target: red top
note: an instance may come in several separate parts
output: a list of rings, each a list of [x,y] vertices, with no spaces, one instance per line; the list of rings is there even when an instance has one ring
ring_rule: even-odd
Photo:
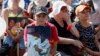
[[[52,24],[48,22],[45,24],[51,28],[51,35],[52,35],[49,40],[49,42],[52,46],[54,43],[55,42],[59,40],[58,37],[58,33],[56,27]],[[24,40],[26,43],[27,45],[27,26],[24,30]],[[35,26],[34,22],[28,25],[29,26]]]

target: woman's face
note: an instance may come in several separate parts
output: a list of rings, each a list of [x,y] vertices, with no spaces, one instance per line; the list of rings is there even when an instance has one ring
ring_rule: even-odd
[[[61,9],[61,13],[60,11],[62,18],[66,18],[69,17],[69,11],[66,6],[63,6]]]
[[[78,16],[80,20],[89,20],[89,18],[90,10],[88,9],[84,9],[83,11],[78,13]]]

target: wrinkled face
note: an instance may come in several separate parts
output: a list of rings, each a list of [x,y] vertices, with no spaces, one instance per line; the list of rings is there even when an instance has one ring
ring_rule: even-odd
[[[89,9],[85,9],[81,12],[79,12],[77,16],[78,16],[80,20],[89,20],[90,10]]]
[[[62,18],[66,18],[69,14],[69,11],[66,6],[63,6],[61,9],[61,13],[60,11]]]
[[[45,23],[48,19],[48,18],[47,14],[43,13],[39,13],[41,14],[35,15],[35,21],[42,23]]]

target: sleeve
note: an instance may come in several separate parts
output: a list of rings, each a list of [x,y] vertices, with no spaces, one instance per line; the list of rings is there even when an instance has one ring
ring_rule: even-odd
[[[51,45],[52,44],[57,41],[59,41],[57,29],[54,25],[52,28],[51,26],[51,36],[52,34],[50,41]]]
[[[58,34],[57,29],[54,25],[54,28],[52,28],[52,33],[54,41],[58,41],[59,39],[58,38]]]

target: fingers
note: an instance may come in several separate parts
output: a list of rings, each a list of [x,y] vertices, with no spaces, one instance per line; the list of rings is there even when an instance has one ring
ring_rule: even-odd
[[[79,48],[83,48],[84,47],[82,43],[80,41],[76,40],[75,39],[74,45],[78,47]]]

